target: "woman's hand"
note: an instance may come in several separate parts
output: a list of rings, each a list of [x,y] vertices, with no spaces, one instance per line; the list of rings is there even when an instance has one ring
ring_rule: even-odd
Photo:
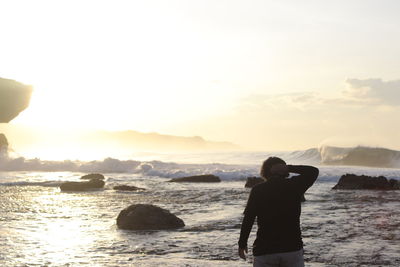
[[[239,248],[238,251],[239,257],[245,260],[246,260],[246,254],[248,253],[248,249],[246,248]]]

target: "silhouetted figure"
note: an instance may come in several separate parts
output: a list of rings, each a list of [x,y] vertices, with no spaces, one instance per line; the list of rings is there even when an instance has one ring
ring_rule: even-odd
[[[269,266],[286,266],[291,267],[304,266],[303,249],[300,226],[301,202],[304,193],[314,183],[318,176],[319,172],[317,168],[311,166],[293,165],[287,165],[282,159],[275,157],[270,157],[263,163],[260,173],[262,177],[266,179],[266,182],[259,184],[252,188],[244,213],[244,216],[241,228],[238,253],[241,258],[246,259],[245,253],[247,253],[247,241],[256,217],[258,227],[256,240],[253,243],[254,267]],[[300,174],[288,179],[290,173]]]

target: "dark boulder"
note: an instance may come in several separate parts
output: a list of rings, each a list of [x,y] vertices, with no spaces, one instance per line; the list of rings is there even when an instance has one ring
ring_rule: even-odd
[[[390,178],[389,183],[393,190],[400,190],[400,182],[399,180],[391,179]]]
[[[246,183],[245,184],[245,188],[251,188],[260,183],[265,182],[265,179],[264,179],[260,177],[247,177]]]
[[[105,183],[103,180],[97,179],[91,179],[90,181],[86,182],[66,182],[61,184],[60,187],[61,191],[86,191],[94,189],[99,189],[104,187]]]
[[[172,179],[168,182],[196,182],[200,183],[207,182],[207,183],[214,182],[221,182],[220,178],[218,176],[212,175],[199,175],[195,176],[192,176],[177,178]]]
[[[97,173],[93,173],[91,174],[83,175],[80,179],[88,180],[95,179],[103,180],[105,179],[104,175]]]
[[[180,228],[185,226],[183,220],[166,210],[156,206],[148,204],[134,204],[122,210],[119,214],[117,218],[117,224],[118,228],[122,229],[131,230],[154,230],[173,229]]]
[[[383,176],[375,177],[363,175],[346,174],[342,176],[338,182],[332,189],[358,189],[381,190],[394,190],[399,189],[399,181],[392,179],[389,181]]]
[[[143,191],[146,189],[134,186],[122,185],[117,185],[119,186],[114,186],[113,189],[119,191]]]

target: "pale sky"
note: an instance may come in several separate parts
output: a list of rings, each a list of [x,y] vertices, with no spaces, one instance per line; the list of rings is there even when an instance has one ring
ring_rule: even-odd
[[[249,149],[272,150],[305,149],[327,143],[339,145],[369,145],[400,149],[399,126],[400,108],[400,1],[376,0],[316,1],[233,1],[204,0],[90,1],[35,1],[0,1],[1,13],[0,20],[0,77],[18,80],[34,87],[30,106],[10,124],[73,129],[131,130],[190,136],[199,135],[208,140],[233,142]]]

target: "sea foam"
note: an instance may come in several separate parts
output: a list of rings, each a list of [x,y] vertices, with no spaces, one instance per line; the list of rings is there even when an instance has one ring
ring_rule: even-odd
[[[289,164],[299,164],[319,166],[323,170],[320,175],[322,181],[333,181],[338,179],[338,169],[342,174],[350,173],[372,175],[384,175],[391,179],[399,177],[397,168],[400,168],[400,151],[362,147],[348,148],[325,147],[298,151],[282,152],[250,152],[216,153],[160,155],[155,154],[153,158],[159,160],[144,160],[139,157],[134,160],[123,160],[112,158],[107,158],[103,160],[89,161],[46,161],[38,159],[27,159],[22,157],[14,158],[4,156],[0,158],[0,171],[33,171],[60,172],[64,171],[82,173],[98,172],[103,173],[123,173],[154,177],[174,178],[193,175],[212,174],[219,176],[223,180],[233,180],[244,179],[250,176],[258,176],[259,169],[263,161],[270,156],[277,156],[282,158]],[[380,165],[369,167],[362,164],[364,163],[373,162],[374,157]]]

